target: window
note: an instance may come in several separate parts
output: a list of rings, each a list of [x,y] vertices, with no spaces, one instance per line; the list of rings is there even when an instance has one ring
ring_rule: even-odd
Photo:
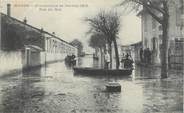
[[[152,19],[152,29],[155,29],[156,27],[156,21],[153,17]]]
[[[157,49],[157,39],[158,38],[154,37],[152,39],[152,49],[155,50]]]
[[[50,41],[50,52],[52,52],[53,48],[53,44],[51,39]]]
[[[47,52],[51,51],[50,50],[50,42],[48,38],[47,43]]]

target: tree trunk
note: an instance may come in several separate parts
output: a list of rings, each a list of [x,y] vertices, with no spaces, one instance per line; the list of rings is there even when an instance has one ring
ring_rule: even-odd
[[[111,45],[113,44],[109,43],[109,49],[110,61],[110,69],[112,69],[112,46]]]
[[[99,57],[100,63],[100,68],[102,68],[103,70],[104,66],[104,64],[103,66],[104,62],[103,55],[104,57],[102,50],[102,48],[100,48],[100,59]]]
[[[117,44],[116,39],[113,40],[114,44],[115,53],[116,61],[116,69],[119,69],[119,56]]]
[[[164,19],[162,26],[163,32],[162,36],[163,34],[162,41],[162,46],[161,50],[162,48],[161,52],[162,56],[161,54],[162,57],[161,62],[161,78],[167,78],[168,74],[168,37],[169,39],[168,34],[168,26],[169,28],[168,23],[168,19],[169,21],[168,17],[163,16],[164,18]]]

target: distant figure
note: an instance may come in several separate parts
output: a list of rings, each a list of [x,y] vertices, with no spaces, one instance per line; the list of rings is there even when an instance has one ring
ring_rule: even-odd
[[[76,64],[76,57],[73,53],[71,57],[71,62],[74,67]]]
[[[122,57],[125,57],[125,54],[123,52]]]
[[[71,57],[73,58],[71,59],[73,59],[77,58],[76,57],[73,53]]]
[[[126,59],[129,59],[129,55],[128,52],[125,56]]]
[[[133,60],[131,53],[130,52],[129,57],[128,59]]]
[[[106,52],[105,55],[105,69],[109,69],[110,60],[110,56],[108,52]]]
[[[144,55],[144,63],[147,63],[147,49],[144,49],[143,53]]]
[[[149,48],[147,48],[147,63],[150,64],[151,64],[151,56],[152,54]]]
[[[124,68],[133,68],[133,61],[131,55],[130,55],[127,53],[125,57],[124,64]]]
[[[133,68],[133,60],[131,56],[131,53],[129,56],[128,52],[125,56],[125,59],[120,62],[123,62],[124,65],[123,68]]]
[[[151,64],[151,56],[152,54],[149,48],[145,48],[147,49],[144,49],[144,59],[146,64]]]
[[[76,64],[76,57],[73,53],[72,55],[67,55],[65,58],[65,64],[66,64],[71,67],[71,66],[75,66]]]
[[[140,59],[142,63],[143,61],[143,48],[141,48],[140,51]]]
[[[121,66],[122,70],[124,67],[124,63],[126,58],[125,57],[124,52],[121,59]]]

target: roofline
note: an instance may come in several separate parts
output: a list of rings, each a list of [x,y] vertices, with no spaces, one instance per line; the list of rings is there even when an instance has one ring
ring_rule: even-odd
[[[77,47],[75,47],[68,42],[54,35],[53,34],[46,31],[42,31],[45,33],[55,38],[56,39],[57,39],[70,45],[74,47],[75,48]]]
[[[128,45],[121,45],[121,47],[129,47],[131,45],[126,44]]]
[[[26,23],[15,18],[11,16],[9,16],[1,12],[0,13],[0,14],[8,17],[23,24],[26,25],[27,25],[27,26],[39,31],[40,32],[42,32],[52,36],[53,37],[57,39],[70,45],[75,48],[77,47],[75,47],[68,42],[63,40],[63,39],[60,38],[48,32],[35,27]]]
[[[137,44],[142,44],[142,41],[138,41],[140,42],[137,42],[133,44],[129,45],[132,46],[133,46]]]
[[[143,8],[142,10],[138,12],[136,16],[138,16],[138,17],[146,13],[146,12]]]
[[[3,13],[1,13],[1,14],[10,18],[23,24],[27,25],[27,26],[32,28],[41,32],[41,29],[39,29],[35,27],[24,22],[15,18],[11,16],[9,16]]]
[[[135,15],[139,17],[141,14],[142,16],[143,10],[140,11]]]

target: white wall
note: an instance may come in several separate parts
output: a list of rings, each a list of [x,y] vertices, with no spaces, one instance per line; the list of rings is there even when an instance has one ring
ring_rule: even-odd
[[[40,52],[40,54],[41,62],[40,60],[41,65],[44,65],[46,60],[46,56],[45,58],[46,53],[44,52]]]
[[[63,54],[59,53],[46,53],[46,56],[45,57],[47,62],[51,62],[64,60],[64,58],[68,55],[65,53],[61,53]]]
[[[1,75],[8,72],[12,70],[18,69],[22,69],[22,58],[21,53],[20,51],[14,52],[6,52],[0,51],[0,75]]]

